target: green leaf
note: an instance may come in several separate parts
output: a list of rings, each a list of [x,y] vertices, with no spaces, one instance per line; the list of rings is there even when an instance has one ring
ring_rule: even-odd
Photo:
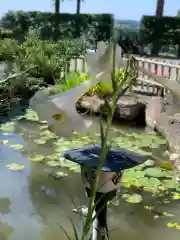
[[[105,143],[104,142],[105,138],[103,125],[102,120],[102,118],[100,118],[100,129],[101,143],[101,147],[103,147]]]
[[[24,169],[24,165],[20,164],[13,163],[11,164],[6,165],[9,170],[15,171],[19,171]]]
[[[55,161],[51,160],[47,162],[47,165],[54,167],[60,166],[60,162]]]
[[[46,158],[42,155],[36,155],[34,156],[30,156],[27,158],[31,161],[36,162],[40,162],[44,160]]]
[[[39,145],[43,145],[46,144],[46,140],[42,139],[35,139],[34,142]]]
[[[160,169],[156,168],[149,168],[145,169],[145,174],[150,177],[160,178],[163,177],[167,177],[168,174]]]
[[[123,196],[123,200],[124,198],[126,202],[131,203],[138,203],[142,202],[143,199],[141,195],[137,194],[133,194],[131,195],[127,194]]]
[[[64,172],[60,171],[59,171],[55,173],[55,177],[58,178],[60,178],[68,176],[68,174]]]
[[[11,147],[17,150],[22,150],[24,146],[21,144],[10,144],[10,148]]]

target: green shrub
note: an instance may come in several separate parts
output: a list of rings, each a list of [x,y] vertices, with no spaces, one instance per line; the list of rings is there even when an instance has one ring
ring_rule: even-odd
[[[83,82],[89,79],[89,75],[85,73],[81,73],[71,72],[72,73],[68,74],[66,79],[63,83],[57,84],[54,86],[50,88],[50,95],[54,95],[71,89],[79,85]],[[100,98],[105,96],[109,96],[111,95],[113,91],[112,84],[111,82],[99,82],[90,89],[87,94],[91,96],[96,95],[98,95]],[[124,78],[125,74],[125,73],[124,69],[117,69],[116,72],[116,77],[117,83],[120,83],[123,78]]]
[[[31,12],[17,11],[10,11],[5,14],[1,20],[1,26],[6,29],[10,29],[12,32],[15,39],[22,40],[27,35],[29,28],[39,28],[40,32],[41,39],[46,40],[74,39],[83,36],[90,42],[96,43],[96,41],[108,41],[112,34],[112,30],[114,22],[112,14],[71,14],[67,13],[55,14],[51,12],[39,12],[35,11]]]
[[[61,77],[61,72],[64,71],[66,63],[68,65],[70,60],[75,57],[77,57],[85,53],[86,47],[86,43],[82,39],[66,40],[60,40],[56,42],[46,40],[44,41],[40,39],[39,35],[39,31],[35,30],[31,30],[25,40],[22,44],[19,44],[13,40],[9,39],[0,40],[0,61],[6,61],[15,62],[21,72],[33,66],[37,66],[37,69],[29,72],[30,76],[38,78],[44,78],[44,83],[52,85],[59,81]]]
[[[10,39],[6,38],[4,39],[0,39],[0,61],[9,61],[11,62],[15,60],[16,56],[17,55],[19,50],[18,45],[15,40]]]

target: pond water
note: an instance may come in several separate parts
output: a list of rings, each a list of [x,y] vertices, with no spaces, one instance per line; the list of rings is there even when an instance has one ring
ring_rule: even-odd
[[[67,149],[98,141],[98,120],[94,122],[94,137],[79,137],[76,134],[72,140],[67,140],[59,139],[48,131],[46,124],[42,123],[38,123],[36,114],[27,108],[26,111],[22,110],[15,117],[9,115],[7,119],[1,118],[2,122],[0,129],[0,228],[0,239],[19,240],[53,240],[58,239],[63,240],[67,239],[64,235],[60,227],[61,224],[73,238],[73,232],[68,217],[71,217],[80,232],[81,226],[81,218],[72,212],[75,203],[77,206],[87,204],[87,201],[77,165],[70,163],[59,157],[61,152]],[[158,168],[153,168],[153,162],[149,161],[147,165],[143,165],[136,168],[125,173],[122,185],[122,193],[109,204],[108,215],[108,221],[110,233],[110,239],[143,240],[146,238],[147,240],[163,238],[165,240],[177,240],[180,235],[180,226],[176,223],[180,223],[180,194],[178,194],[172,172]],[[166,147],[163,140],[154,134],[143,129],[138,129],[131,127],[123,126],[119,126],[115,124],[111,134],[115,137],[114,144],[118,146],[125,147],[138,152],[151,155],[152,152],[160,157],[164,157],[164,150]],[[167,191],[171,188],[173,193]]]

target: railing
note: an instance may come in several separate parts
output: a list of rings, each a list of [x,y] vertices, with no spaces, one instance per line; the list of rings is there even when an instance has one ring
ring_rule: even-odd
[[[147,69],[154,74],[163,76],[173,81],[179,81],[180,83],[180,65],[176,64],[173,64],[166,62],[155,60],[151,60],[147,58],[136,57],[139,66]],[[138,78],[135,85],[134,86],[133,90],[136,91],[150,94],[155,95],[162,95],[167,94],[168,91],[160,84],[154,81],[146,75],[142,74],[144,73],[139,72],[138,74]],[[86,69],[86,64],[84,58],[82,57],[77,58],[79,59],[73,59],[71,62],[70,67],[70,71],[85,72],[87,68]],[[124,65],[127,60],[126,58],[122,59],[122,66]]]

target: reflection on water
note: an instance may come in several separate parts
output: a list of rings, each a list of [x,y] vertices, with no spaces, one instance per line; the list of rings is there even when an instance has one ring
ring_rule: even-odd
[[[46,240],[57,239],[64,240],[66,239],[59,225],[63,226],[72,237],[73,233],[68,217],[69,216],[75,223],[80,232],[81,224],[80,218],[71,211],[74,207],[74,203],[78,205],[87,204],[87,199],[84,193],[84,188],[81,182],[79,173],[71,172],[67,177],[60,179],[56,179],[52,177],[52,167],[46,165],[42,163],[37,163],[29,162],[22,154],[6,145],[0,145],[0,235],[0,239],[19,240]],[[162,236],[164,240],[178,240],[180,231],[167,228],[167,223],[172,220],[165,217],[155,219],[153,213],[144,208],[144,204],[129,204],[121,201],[119,206],[109,205],[108,219],[111,239],[142,240],[146,237],[147,240],[158,239]],[[18,124],[16,131],[21,132],[23,128],[24,135],[23,138],[17,134],[13,134],[5,136],[1,134],[0,139],[16,140],[17,143],[23,143],[25,147],[25,152],[34,152],[38,153],[45,152],[47,155],[53,152],[51,139],[45,147],[32,143],[31,139],[37,132],[36,123],[31,124],[23,121]],[[161,210],[177,214],[173,219],[174,223],[180,221],[180,205],[178,202],[167,205],[147,197],[146,205],[156,205]],[[23,164],[26,168],[22,171],[11,171],[7,169],[6,164],[14,163]],[[120,129],[122,129],[130,132],[135,130],[125,126]],[[97,133],[99,127],[96,123],[94,129]],[[136,129],[136,133],[144,130]],[[115,128],[119,128],[115,124]]]

